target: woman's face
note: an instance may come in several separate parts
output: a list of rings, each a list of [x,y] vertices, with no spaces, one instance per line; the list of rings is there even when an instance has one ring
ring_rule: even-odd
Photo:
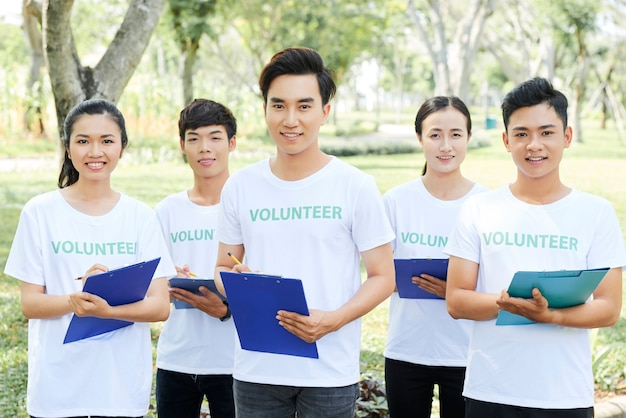
[[[464,114],[453,107],[449,106],[431,114],[424,119],[422,123],[422,133],[421,137],[418,135],[428,166],[428,172],[434,172],[444,174],[458,171],[465,157],[470,136],[467,130],[467,120]]]
[[[119,161],[123,151],[121,131],[117,123],[107,114],[87,115],[79,116],[74,123],[71,130],[67,153],[79,175],[79,181],[92,181],[109,180],[111,174]]]

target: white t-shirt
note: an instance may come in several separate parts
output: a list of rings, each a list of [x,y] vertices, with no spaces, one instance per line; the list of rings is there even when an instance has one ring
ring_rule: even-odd
[[[335,310],[349,301],[361,286],[360,253],[390,242],[394,237],[385,213],[381,195],[372,177],[334,157],[325,167],[307,178],[297,181],[283,181],[272,173],[267,159],[239,171],[230,177],[222,192],[220,218],[218,229],[221,242],[230,245],[244,244],[245,249],[245,263],[252,269],[302,280],[309,309]],[[233,375],[236,379],[249,382],[308,387],[338,387],[357,383],[359,378],[360,320],[356,320],[317,341],[319,359],[315,359],[242,350],[237,342]]]
[[[204,375],[213,374],[231,374],[233,365],[235,330],[232,318],[223,322],[197,309],[177,309],[173,307],[160,335],[157,350],[157,368],[184,373]],[[207,206],[195,205],[188,197],[187,190],[167,197],[157,205],[156,210],[166,241],[174,262],[178,266],[189,265],[191,271],[203,278],[213,278],[216,260],[218,241],[216,233],[219,205]]]
[[[166,248],[155,213],[149,206],[123,194],[115,207],[107,214],[100,216],[90,216],[77,211],[66,202],[58,190],[34,197],[23,208],[4,273],[26,282],[45,286],[47,295],[67,295],[81,290],[83,282],[75,280],[97,262],[112,268],[161,257],[154,277],[170,276],[176,273]],[[152,377],[152,352],[149,323],[137,323],[112,332],[68,344],[62,344],[72,315],[67,314],[57,318],[29,320],[27,409],[31,416],[46,417],[99,415],[110,416],[140,416],[148,411]]]
[[[507,288],[515,272],[521,270],[540,271],[623,267],[626,263],[626,253],[619,223],[609,202],[602,198],[575,190],[555,203],[543,205],[532,205],[521,201],[512,195],[508,185],[492,192],[481,193],[469,198],[460,210],[458,221],[445,249],[445,253],[479,263],[476,291],[497,294]],[[475,321],[470,341],[464,396],[481,401],[528,407],[568,409],[592,407],[594,403],[594,395],[589,330],[546,324],[535,324],[519,326],[495,326],[495,320]]]
[[[388,337],[384,355],[388,358],[422,365],[466,367],[470,329],[472,322],[467,320],[454,320],[448,313],[444,299],[402,299],[394,291],[390,301]],[[440,200],[431,195],[425,187],[421,177],[414,180],[395,187],[385,194],[384,201],[391,224],[396,236],[393,242],[395,258],[447,258],[443,251],[460,206],[468,196],[487,190],[484,186],[477,184],[462,198],[449,201]]]

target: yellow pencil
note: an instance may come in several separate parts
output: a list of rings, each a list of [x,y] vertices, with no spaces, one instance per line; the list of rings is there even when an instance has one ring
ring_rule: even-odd
[[[198,277],[197,274],[194,273],[190,271],[188,272],[189,276],[194,277]]]
[[[231,252],[227,252],[228,256],[237,264],[242,264]]]

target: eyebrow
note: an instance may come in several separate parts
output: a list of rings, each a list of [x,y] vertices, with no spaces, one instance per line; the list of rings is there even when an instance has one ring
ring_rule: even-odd
[[[300,103],[311,103],[315,101],[315,99],[311,97],[303,97],[305,98],[298,99],[297,102]],[[287,100],[275,97],[271,97],[269,100],[273,103],[282,103],[286,101]]]
[[[222,133],[222,131],[218,129],[212,131],[211,132],[210,130],[209,135],[212,135]],[[197,132],[190,130],[186,133],[187,135],[191,134],[196,135],[200,135]]]
[[[539,126],[538,129],[546,129],[555,128],[558,126],[554,124],[547,124],[545,125]],[[525,131],[530,129],[530,128],[523,126],[519,126],[521,127],[514,127],[513,126],[512,131]]]
[[[441,131],[445,131],[446,129],[438,127],[435,127],[428,130],[429,132],[432,131],[437,131],[437,132]],[[463,131],[463,129],[461,128],[452,128],[447,130],[451,131]]]
[[[88,134],[79,133],[73,136],[75,138],[88,138],[92,136]],[[110,134],[105,134],[98,136],[101,138],[116,137],[114,136],[116,135],[108,133]]]

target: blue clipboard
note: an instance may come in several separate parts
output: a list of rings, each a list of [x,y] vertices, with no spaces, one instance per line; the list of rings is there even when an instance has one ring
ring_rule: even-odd
[[[83,291],[97,295],[105,299],[112,307],[136,302],[144,299],[161,257],[152,260],[138,263],[96,275],[91,276],[86,279]],[[119,329],[133,324],[133,322],[115,319],[86,316],[80,317],[73,314],[63,342],[64,344],[84,339]]]
[[[534,272],[530,271],[519,271],[515,273],[507,291],[511,297],[532,298],[532,289],[537,287],[547,300],[550,308],[567,308],[585,303],[605,276],[609,269],[608,267],[588,270],[567,270]],[[536,323],[529,319],[500,309],[495,325],[523,325]]]
[[[279,325],[276,315],[280,309],[305,315],[309,315],[308,309],[301,280],[297,279],[253,273],[220,272],[237,332],[241,347],[246,350],[313,358],[319,358],[316,343],[308,343],[288,331]]]
[[[170,288],[171,287],[181,288],[198,295],[202,295],[199,289],[200,285],[208,288],[212,292],[216,294],[224,301],[226,301],[226,299],[218,290],[213,279],[182,278],[173,278],[169,279]],[[193,309],[193,306],[186,302],[173,298],[173,301],[175,309]]]
[[[419,299],[436,299],[443,300],[443,298],[422,289],[417,285],[412,282],[412,277],[422,274],[428,274],[446,281],[447,275],[448,259],[433,259],[429,258],[419,259],[415,258],[413,259],[394,259],[396,274],[396,285],[398,292],[400,298]]]

